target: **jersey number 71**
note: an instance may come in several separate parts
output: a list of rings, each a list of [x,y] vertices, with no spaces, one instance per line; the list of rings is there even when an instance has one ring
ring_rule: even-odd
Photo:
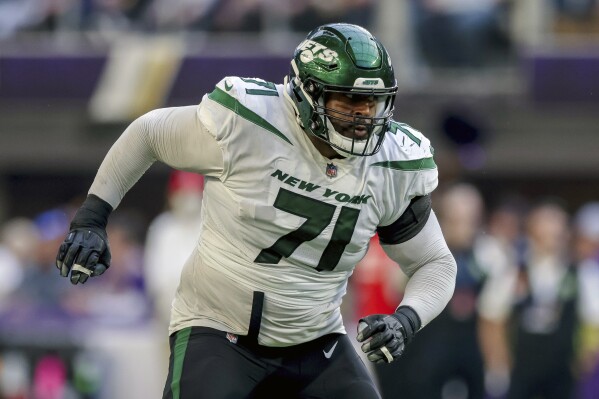
[[[288,257],[304,242],[312,240],[318,236],[330,223],[335,213],[337,207],[333,205],[280,188],[273,207],[306,219],[299,228],[281,237],[271,246],[262,250],[255,259],[256,263],[276,264],[284,257]],[[350,242],[360,211],[359,209],[342,206],[330,240],[325,249],[316,268],[318,271],[333,270],[339,261],[347,244]]]

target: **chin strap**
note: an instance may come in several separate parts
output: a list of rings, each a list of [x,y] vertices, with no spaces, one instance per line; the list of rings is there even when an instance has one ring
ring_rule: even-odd
[[[284,78],[284,83],[285,89],[283,92],[284,96],[291,105],[293,107],[296,120],[299,125],[302,129],[305,129],[301,120],[299,110],[296,105],[291,95],[296,95],[293,93],[293,88],[288,76],[287,74]]]

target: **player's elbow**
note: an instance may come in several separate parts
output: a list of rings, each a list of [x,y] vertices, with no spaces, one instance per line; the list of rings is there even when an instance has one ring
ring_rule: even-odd
[[[438,261],[440,266],[439,268],[439,272],[441,275],[447,286],[446,295],[446,300],[448,303],[453,295],[455,289],[457,272],[457,263],[448,248],[441,256]]]

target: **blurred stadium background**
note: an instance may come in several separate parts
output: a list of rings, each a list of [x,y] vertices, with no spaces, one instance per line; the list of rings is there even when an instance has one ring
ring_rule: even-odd
[[[82,200],[105,153],[130,121],[153,108],[195,104],[225,75],[256,77],[282,83],[293,50],[311,28],[323,23],[341,21],[362,24],[382,40],[392,55],[399,86],[395,118],[416,127],[431,139],[440,173],[439,197],[456,182],[467,183],[480,193],[484,207],[476,235],[489,235],[488,222],[496,209],[509,204],[518,209],[519,226],[523,226],[529,206],[549,197],[566,211],[569,237],[584,228],[591,242],[591,255],[581,256],[571,244],[564,252],[572,262],[598,258],[599,238],[596,211],[577,218],[580,208],[599,199],[599,7],[593,0],[176,0],[0,0],[0,295],[0,398],[160,398],[167,355],[166,331],[144,259],[147,227],[168,207],[167,196],[173,185],[169,168],[155,164],[125,198],[109,227],[115,260],[104,282],[92,282],[83,287],[71,287],[54,269],[53,258],[73,210]],[[386,288],[368,281],[352,285],[346,310],[348,326],[366,309],[357,306]],[[572,360],[578,385],[594,382],[589,372],[597,366],[598,345],[576,346],[576,357],[585,359],[585,370]],[[585,316],[579,312],[578,324],[596,332],[599,319],[596,307]],[[472,397],[457,386],[443,398]],[[506,392],[501,386],[495,390],[488,387],[486,396],[500,397]],[[522,227],[517,234],[526,242],[528,231]]]

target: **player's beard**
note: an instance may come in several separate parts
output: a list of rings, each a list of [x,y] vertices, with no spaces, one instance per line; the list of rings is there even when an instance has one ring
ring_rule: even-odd
[[[333,126],[337,132],[345,137],[356,140],[360,140],[360,141],[368,139],[370,133],[369,129],[367,125],[361,124],[356,124],[356,122],[364,122],[369,124],[372,120],[369,118],[355,118],[355,121],[344,121],[337,119],[330,118]]]

